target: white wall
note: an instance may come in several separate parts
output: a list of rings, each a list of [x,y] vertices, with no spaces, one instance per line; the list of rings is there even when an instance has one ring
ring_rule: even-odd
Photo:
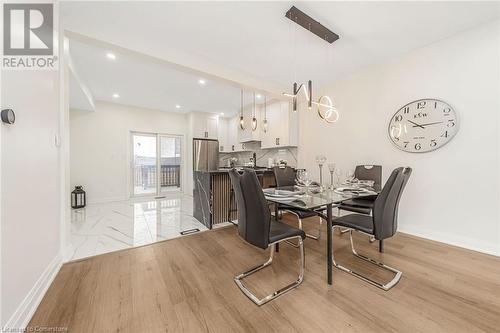
[[[16,113],[16,123],[12,126],[1,124],[1,203],[2,207],[1,216],[2,231],[1,236],[1,287],[2,291],[1,308],[2,325],[21,325],[28,319],[33,308],[50,282],[52,275],[57,272],[61,260],[60,251],[60,224],[59,151],[54,142],[54,136],[59,130],[59,71],[40,71],[2,71],[2,107],[11,107]]]
[[[383,65],[367,69],[337,83],[326,90],[340,111],[340,120],[335,124],[326,124],[313,112],[301,112],[300,133],[299,165],[317,170],[314,160],[315,155],[326,153],[329,160],[337,163],[344,172],[358,164],[382,164],[385,180],[394,167],[409,166],[414,170],[402,199],[399,214],[399,230],[413,234],[490,253],[500,254],[499,223],[499,134],[499,27],[497,22],[484,25],[414,51]],[[457,110],[461,122],[459,132],[451,142],[437,151],[423,154],[405,153],[392,146],[387,133],[388,123],[392,115],[402,106],[409,102],[421,98],[437,98],[446,101]]]
[[[89,202],[99,202],[121,200],[127,200],[130,196],[130,131],[183,135],[183,151],[186,156],[186,147],[187,117],[183,114],[152,110],[109,103],[97,102],[95,112],[76,110],[70,110],[70,142],[71,186],[82,185],[86,191]],[[185,188],[187,163],[184,162],[182,187]]]

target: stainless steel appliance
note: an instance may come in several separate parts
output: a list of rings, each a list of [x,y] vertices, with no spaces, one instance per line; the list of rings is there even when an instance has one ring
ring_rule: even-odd
[[[218,170],[219,166],[219,143],[217,140],[193,139],[193,171],[211,171]]]

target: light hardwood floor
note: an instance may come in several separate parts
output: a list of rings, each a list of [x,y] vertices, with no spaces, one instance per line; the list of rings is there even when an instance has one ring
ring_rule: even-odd
[[[236,227],[228,227],[137,248],[125,250],[65,264],[59,273],[30,322],[30,326],[48,326],[67,327],[70,332],[243,332],[500,332],[500,258],[441,244],[400,233],[386,242],[384,255],[377,253],[377,243],[369,244],[365,235],[355,236],[360,252],[367,254],[403,271],[403,276],[399,284],[389,291],[385,292],[334,268],[333,286],[326,284],[325,229],[320,241],[306,239],[306,270],[303,285],[260,308],[244,296],[233,281],[235,275],[265,260],[268,253],[246,244],[238,237]],[[296,277],[298,261],[298,250],[283,244],[272,266],[251,277],[247,283],[262,295],[286,284]],[[373,268],[350,256],[347,234],[334,236],[334,249],[338,260],[368,272]]]

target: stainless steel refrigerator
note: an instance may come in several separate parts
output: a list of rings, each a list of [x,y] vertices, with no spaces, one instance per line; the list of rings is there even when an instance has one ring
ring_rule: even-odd
[[[217,140],[193,139],[193,171],[211,171],[218,170],[219,166],[219,143]]]

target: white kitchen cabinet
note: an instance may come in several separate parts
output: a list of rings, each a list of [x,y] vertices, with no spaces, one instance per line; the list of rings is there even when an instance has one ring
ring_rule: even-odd
[[[193,136],[194,138],[217,139],[218,137],[218,115],[199,113],[192,113],[192,124]]]
[[[267,115],[268,129],[266,133],[261,130],[261,148],[264,149],[286,147],[297,147],[298,141],[298,116],[297,112],[291,111],[290,102],[286,101],[278,101],[267,106]]]
[[[229,143],[228,134],[228,119],[226,118],[219,117],[217,127],[219,146],[219,152],[220,152],[224,153],[232,151]]]

